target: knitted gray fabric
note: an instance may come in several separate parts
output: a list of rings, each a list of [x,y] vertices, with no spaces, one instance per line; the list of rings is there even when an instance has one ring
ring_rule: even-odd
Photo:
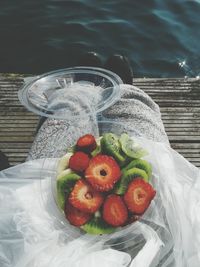
[[[100,120],[105,119],[123,123],[124,131],[128,131],[137,136],[141,136],[152,140],[169,144],[167,136],[164,129],[158,105],[145,93],[141,90],[131,85],[121,85],[121,99],[111,107],[105,111],[99,117]],[[71,146],[80,136],[89,133],[96,135],[98,134],[95,122],[87,118],[86,119],[72,122],[61,120],[50,119],[48,118],[41,127],[34,141],[27,160],[43,158],[59,157],[65,153],[67,147]]]

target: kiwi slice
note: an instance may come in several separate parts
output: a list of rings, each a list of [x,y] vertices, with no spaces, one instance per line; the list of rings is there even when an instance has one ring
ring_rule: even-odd
[[[65,154],[63,157],[61,157],[58,163],[57,169],[57,173],[59,174],[63,171],[68,168],[69,164],[69,161],[70,157],[74,154],[70,153]]]
[[[111,133],[106,133],[105,135],[104,133],[102,140],[101,138],[101,143],[102,151],[111,156],[113,156],[120,165],[120,166],[124,165],[127,159],[125,155],[122,154],[122,151],[120,154],[121,147],[118,138],[115,134]]]
[[[90,234],[94,235],[109,234],[114,232],[118,228],[115,228],[111,226],[104,222],[101,218],[97,217],[92,218],[90,221],[85,224],[81,226],[81,229]]]
[[[101,153],[101,146],[99,145],[96,146],[98,147],[94,148],[96,149],[91,152],[92,157],[96,156],[97,154]]]
[[[97,145],[96,149],[91,152],[92,157],[96,156],[97,154],[101,153],[101,141],[102,137],[98,137],[100,138],[96,138],[96,141]]]
[[[150,163],[145,160],[139,159],[134,159],[136,160],[132,160],[127,166],[122,169],[122,173],[123,173],[128,170],[134,168],[142,169],[143,170],[147,173],[149,179],[151,177],[152,173],[152,168]]]
[[[143,170],[136,168],[131,168],[133,169],[129,169],[123,172],[122,176],[119,182],[116,184],[114,192],[117,194],[122,195],[126,192],[128,185],[132,180],[138,177],[140,177],[144,179],[144,180],[148,182],[148,177],[147,173]]]
[[[57,178],[57,202],[60,209],[64,210],[66,198],[68,196],[71,191],[73,187],[77,180],[79,180],[81,177],[75,173],[71,171],[71,172],[66,173],[66,171],[63,171]]]
[[[64,170],[57,175],[57,180],[61,179],[67,175],[73,173],[73,171],[69,168],[68,168]]]
[[[67,147],[67,152],[70,153],[75,153],[76,151],[76,145],[74,145],[72,146],[68,148]]]
[[[146,150],[143,149],[140,145],[135,142],[129,137],[127,133],[123,133],[120,138],[119,141],[120,142],[122,151],[129,157],[132,158],[140,158],[148,154]]]

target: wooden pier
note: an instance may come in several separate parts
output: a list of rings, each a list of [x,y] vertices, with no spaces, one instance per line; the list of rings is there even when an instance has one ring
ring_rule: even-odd
[[[192,163],[198,167],[200,167],[200,81],[194,78],[182,79],[148,79],[141,78],[143,79],[134,79],[133,84],[143,90],[153,98],[160,107],[164,124],[172,147]],[[25,159],[33,141],[36,127],[38,122],[38,117],[24,108],[19,102],[17,92],[22,85],[24,76],[16,74],[0,74],[0,150],[4,152],[8,157],[11,165],[15,165],[25,161]]]

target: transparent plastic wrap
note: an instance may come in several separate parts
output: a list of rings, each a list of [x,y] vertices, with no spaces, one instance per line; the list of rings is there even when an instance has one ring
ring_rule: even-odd
[[[0,207],[1,215],[0,223],[1,239],[1,266],[39,267],[50,266],[85,266],[97,266],[103,264],[107,266],[135,266],[139,267],[168,266],[182,267],[187,266],[195,267],[200,265],[199,251],[200,233],[199,219],[200,209],[200,198],[199,194],[200,182],[200,171],[181,156],[166,145],[143,139],[137,139],[149,153],[147,157],[153,167],[153,175],[152,182],[157,191],[156,197],[141,220],[130,225],[115,233],[101,236],[93,236],[72,230],[73,226],[62,220],[58,212],[52,192],[52,178],[55,174],[55,167],[59,159],[38,160],[23,164],[0,173],[0,185],[1,203]],[[115,261],[118,256],[118,263]],[[42,176],[42,180],[37,178]]]
[[[200,267],[200,261],[198,251],[200,239],[199,196],[200,178],[199,170],[170,148],[168,144],[158,143],[142,138],[137,127],[111,121],[104,121],[100,113],[115,102],[120,96],[119,85],[122,81],[110,72],[101,69],[73,68],[43,75],[26,84],[19,93],[20,100],[28,109],[40,115],[49,117],[54,127],[60,127],[59,120],[64,120],[66,127],[55,135],[50,136],[51,141],[38,146],[44,159],[31,161],[9,169],[0,173],[0,249],[0,267],[45,267],[49,266],[58,267],[94,266],[145,267],[165,267],[169,266],[180,267]],[[157,192],[155,196],[146,210],[136,221],[120,227],[113,233],[97,235],[88,234],[81,229],[70,224],[59,207],[56,188],[60,157],[65,155],[68,148],[76,143],[78,138],[87,133],[94,135],[96,139],[107,133],[112,133],[119,136],[126,132],[137,145],[136,148],[140,147],[149,153],[143,158],[152,165],[152,175],[149,182]],[[45,146],[50,146],[50,157],[45,156]]]

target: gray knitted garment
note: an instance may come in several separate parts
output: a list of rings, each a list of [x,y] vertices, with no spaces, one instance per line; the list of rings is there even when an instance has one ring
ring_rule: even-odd
[[[108,109],[101,114],[98,114],[98,120],[107,120],[121,123],[120,126],[122,130],[127,131],[133,135],[140,136],[159,142],[163,142],[169,144],[168,138],[165,132],[161,117],[160,111],[158,105],[145,93],[137,87],[130,85],[121,85],[121,99]],[[67,147],[71,146],[80,136],[87,133],[91,133],[97,136],[98,132],[95,120],[91,120],[91,118],[85,118],[84,120],[74,121],[68,121],[52,119],[48,118],[41,127],[34,141],[27,159],[28,160],[43,158],[59,157],[65,153]],[[110,132],[113,128],[112,123],[110,123]],[[107,124],[107,130],[109,131],[108,122]]]

